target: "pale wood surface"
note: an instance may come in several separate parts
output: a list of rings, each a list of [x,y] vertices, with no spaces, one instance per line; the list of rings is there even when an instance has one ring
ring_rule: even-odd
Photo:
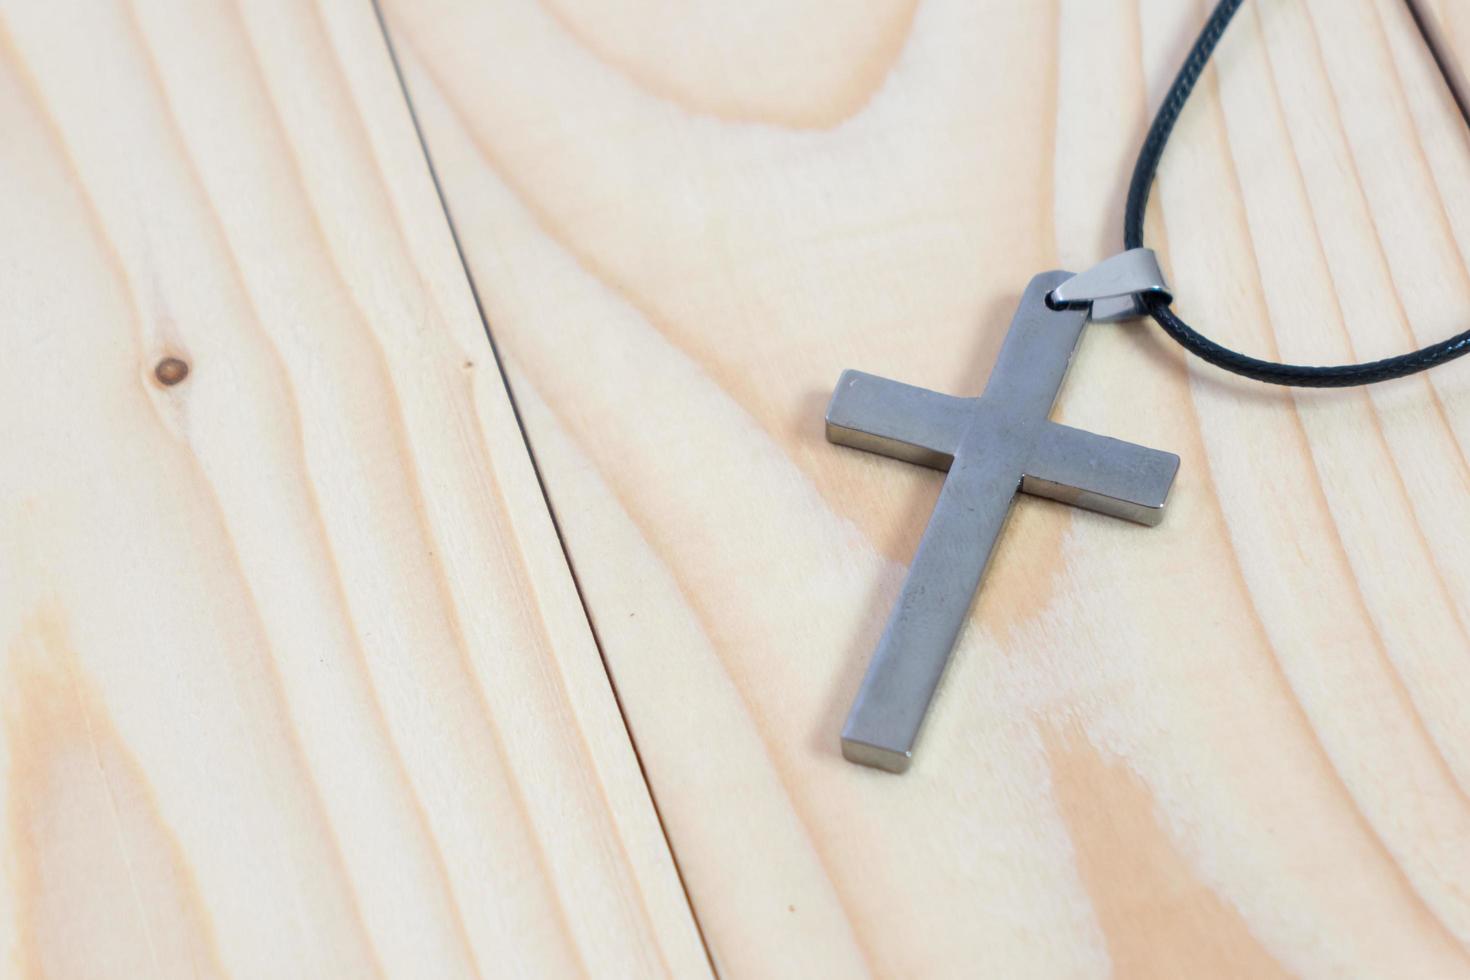
[[[4,848],[0,876],[0,976],[71,977],[241,976],[699,975],[708,965],[487,343],[371,5],[359,2],[15,2],[0,4],[0,724]],[[181,384],[160,385],[154,365],[171,356],[192,368]]]
[[[1091,329],[1057,410],[1062,421],[1181,453],[1184,462],[1164,526],[1150,531],[1030,499],[1018,506],[908,776],[858,770],[838,758],[836,734],[941,482],[938,474],[826,444],[821,411],[840,369],[851,366],[962,395],[979,391],[1021,287],[1040,268],[1085,266],[1118,247],[1122,190],[1145,119],[1206,13],[1206,3],[1153,0],[612,3],[608,0],[387,0],[390,34],[625,712],[714,960],[729,976],[1148,975],[1464,976],[1470,973],[1470,638],[1470,362],[1367,391],[1289,393],[1235,380],[1193,361],[1146,325]],[[1470,317],[1470,159],[1466,131],[1400,0],[1262,0],[1248,4],[1169,148],[1152,222],[1188,318],[1249,352],[1315,362],[1384,356],[1461,329]]]

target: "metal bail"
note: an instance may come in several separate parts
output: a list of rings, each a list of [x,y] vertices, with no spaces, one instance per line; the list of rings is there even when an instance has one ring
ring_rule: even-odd
[[[1152,249],[1138,248],[1116,254],[1088,270],[1072,277],[1056,287],[1047,298],[1053,306],[1066,308],[1091,307],[1089,319],[1095,322],[1115,321],[1139,316],[1146,312],[1141,297],[1145,295],[1157,295],[1171,301],[1172,294]]]

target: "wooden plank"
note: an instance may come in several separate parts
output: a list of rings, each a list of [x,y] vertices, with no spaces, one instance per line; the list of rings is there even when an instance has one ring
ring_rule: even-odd
[[[7,3],[0,10],[0,285],[4,338],[0,377],[0,633],[6,847],[0,886],[0,961],[7,976],[432,976],[597,973],[698,975],[708,965],[488,345],[371,4],[144,0],[134,3]]]
[[[1146,121],[1209,6],[1165,0],[811,3],[602,4],[567,0],[388,0],[388,22],[422,126],[644,764],[716,964],[731,976],[926,975],[1461,975],[1469,969],[1470,701],[1470,363],[1368,390],[1291,393],[1237,380],[1190,359],[1147,325],[1090,330],[1055,417],[1183,456],[1166,523],[1149,531],[1039,500],[1018,506],[931,717],[915,768],[899,779],[842,762],[836,736],[941,483],[937,473],[827,445],[821,412],[839,371],[850,366],[960,395],[979,392],[1026,279],[1045,267],[1084,267],[1118,248],[1125,181]],[[1274,0],[1246,5],[1167,152],[1149,237],[1165,251],[1183,314],[1226,342],[1260,354],[1317,362],[1384,356],[1461,329],[1470,315],[1470,151],[1462,122],[1401,0]]]

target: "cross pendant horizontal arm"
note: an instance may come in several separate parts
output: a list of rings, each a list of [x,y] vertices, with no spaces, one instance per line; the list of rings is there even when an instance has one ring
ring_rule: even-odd
[[[961,439],[970,424],[974,399],[956,397],[849,369],[840,378],[826,414],[826,434],[829,441],[941,470],[948,470]]]
[[[1038,434],[1036,447],[1022,474],[1021,491],[1097,512],[1151,526],[1161,523],[1165,503],[1179,466],[1179,456],[1048,421]]]
[[[1148,525],[1158,524],[1178,466],[1178,456],[1048,421],[1037,431],[1036,446],[1017,474],[1020,491]],[[844,371],[827,413],[827,437],[831,442],[942,470],[949,470],[956,452],[975,415],[985,411],[984,399],[954,397],[857,371]]]

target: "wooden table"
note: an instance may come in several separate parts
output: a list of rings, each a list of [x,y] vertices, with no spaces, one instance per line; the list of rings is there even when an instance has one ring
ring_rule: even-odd
[[[383,0],[5,0],[0,3],[0,750],[0,962],[5,976],[859,976],[1470,976],[1470,361],[1367,390],[1289,392],[1238,380],[1190,359],[1147,324],[1090,328],[1054,417],[1182,456],[1166,522],[1148,531],[1036,499],[1018,504],[907,776],[860,770],[839,758],[836,735],[938,491],[941,475],[827,444],[822,409],[840,370],[851,366],[966,396],[979,391],[1023,285],[1040,268],[1083,268],[1118,248],[1124,181],[1146,120],[1208,9],[1182,0],[745,0]],[[1149,222],[1186,316],[1226,343],[1272,358],[1317,362],[1383,357],[1461,330],[1470,314],[1470,137],[1403,0],[1251,0],[1169,145]],[[1451,50],[1470,52],[1470,10],[1452,0],[1423,0]]]

